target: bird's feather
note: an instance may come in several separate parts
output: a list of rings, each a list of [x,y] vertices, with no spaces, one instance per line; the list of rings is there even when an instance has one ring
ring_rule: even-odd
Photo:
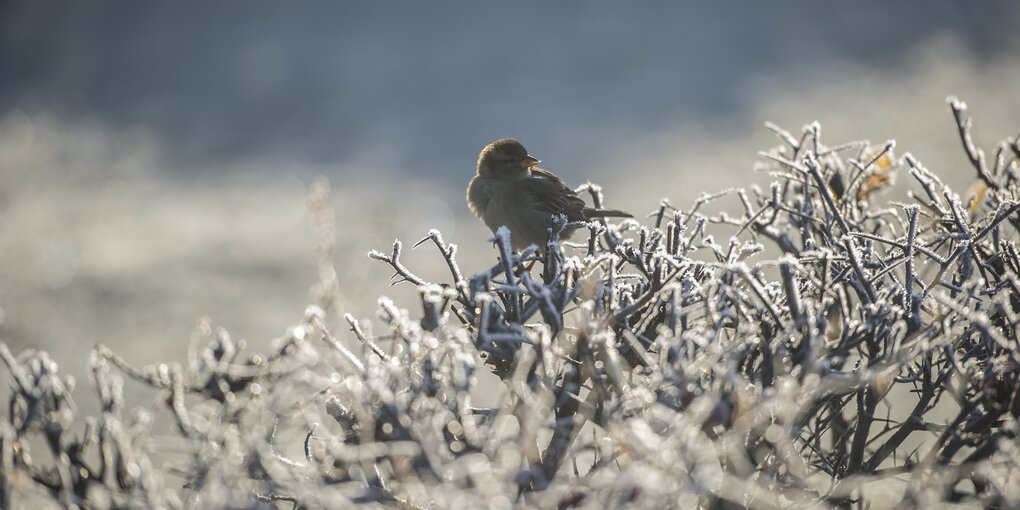
[[[530,177],[524,181],[526,189],[537,209],[548,214],[561,214],[566,215],[569,221],[583,221],[603,217],[632,217],[632,215],[618,210],[588,208],[584,201],[557,176],[547,171],[537,168],[532,168]]]
[[[524,181],[525,188],[531,197],[533,203],[538,210],[550,214],[561,214],[566,215],[569,221],[581,221],[589,218],[585,215],[586,203],[566,185],[564,181],[550,172],[537,168],[532,168],[530,177]]]

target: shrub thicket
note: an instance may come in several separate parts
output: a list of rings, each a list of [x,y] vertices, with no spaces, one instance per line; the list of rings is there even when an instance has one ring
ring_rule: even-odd
[[[775,180],[767,190],[754,187],[703,196],[685,211],[663,202],[649,222],[587,223],[587,243],[561,243],[554,234],[547,250],[512,253],[506,230],[493,237],[500,262],[480,275],[462,276],[454,247],[433,230],[420,244],[432,244],[451,269],[448,283],[428,283],[401,262],[401,244],[369,256],[392,265],[398,278],[420,287],[421,305],[413,314],[382,298],[379,315],[389,327],[384,334],[370,335],[349,315],[350,334],[337,332],[331,236],[322,236],[320,299],[269,355],[247,355],[225,332],[199,326],[187,362],[135,369],[101,345],[90,359],[91,379],[102,407],[99,416],[78,416],[66,383],[45,353],[28,351],[16,356],[0,345],[13,388],[7,415],[0,422],[0,498],[7,507],[28,500],[91,507],[256,507],[335,508],[354,503],[397,508],[630,508],[925,507],[949,501],[1004,508],[1020,506],[1020,452],[1016,435],[1020,404],[1020,255],[1020,148],[1016,137],[999,144],[990,160],[972,142],[963,103],[949,101],[978,183],[963,197],[910,155],[894,158],[893,144],[824,146],[816,123],[797,136],[772,126],[782,145],[761,155]],[[124,408],[122,375],[162,391],[160,415]],[[483,370],[501,380],[499,405],[485,409],[471,403]],[[879,193],[897,171],[909,174],[912,190],[905,202],[885,202]],[[321,231],[333,228],[327,189],[311,192]],[[176,433],[153,436],[148,430],[165,414]],[[166,468],[154,465],[154,453],[173,452]],[[727,200],[737,207],[714,214],[702,212]],[[602,199],[597,186],[587,185],[596,207]],[[534,275],[524,268],[536,259],[542,263]]]

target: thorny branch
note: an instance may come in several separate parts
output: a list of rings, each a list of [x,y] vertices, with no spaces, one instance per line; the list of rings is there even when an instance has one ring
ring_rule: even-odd
[[[653,225],[587,223],[588,242],[573,252],[558,239],[566,219],[558,218],[547,247],[514,253],[504,228],[493,237],[500,261],[466,278],[456,260],[457,247],[432,230],[415,247],[431,243],[449,268],[450,283],[429,283],[400,262],[402,244],[368,255],[393,267],[395,279],[419,287],[420,315],[381,298],[382,332],[345,315],[351,333],[340,333],[332,307],[311,306],[266,355],[243,355],[244,345],[200,322],[185,363],[138,368],[99,345],[89,363],[101,413],[78,428],[70,383],[44,353],[0,351],[11,385],[8,416],[0,424],[0,506],[8,506],[27,487],[67,507],[102,497],[114,507],[178,508],[284,504],[298,509],[370,503],[386,508],[474,508],[488,506],[654,508],[797,506],[863,508],[874,503],[868,484],[909,475],[900,500],[904,506],[967,502],[988,507],[1016,507],[1017,426],[1020,410],[1020,261],[1020,178],[1016,137],[1000,144],[991,169],[973,141],[963,102],[949,102],[967,156],[987,191],[965,201],[911,155],[894,158],[892,140],[873,150],[867,142],[826,146],[816,123],[796,135],[770,124],[782,144],[764,155],[773,184],[704,194],[685,210],[663,201],[649,216]],[[151,437],[152,411],[137,410],[125,418],[121,374],[152,389],[174,437]],[[912,176],[911,202],[878,208],[879,193],[900,165]],[[159,447],[176,454],[170,468],[184,483],[167,482],[150,457]],[[336,288],[326,241],[318,249],[323,292]],[[740,215],[705,215],[705,204],[734,199]],[[332,222],[319,187],[313,203],[321,230]],[[478,385],[484,371],[501,384],[498,390]],[[598,207],[604,199],[597,185],[584,186]],[[544,265],[538,278],[527,269],[536,258]]]

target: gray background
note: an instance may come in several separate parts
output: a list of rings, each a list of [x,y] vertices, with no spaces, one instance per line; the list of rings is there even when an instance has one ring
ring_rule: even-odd
[[[466,209],[463,194],[480,147],[499,137],[516,137],[572,186],[590,179],[604,185],[610,205],[642,216],[665,198],[685,207],[701,192],[769,180],[751,171],[758,152],[775,144],[762,125],[768,119],[794,131],[817,119],[828,142],[897,139],[897,155],[908,151],[963,191],[973,179],[944,101],[952,93],[969,102],[979,142],[988,147],[1020,129],[1020,3],[934,0],[923,2],[735,2],[731,3],[479,2],[124,2],[66,3],[35,1],[0,2],[0,338],[15,350],[47,348],[67,372],[82,376],[91,346],[105,342],[135,364],[182,359],[191,330],[201,315],[262,350],[301,318],[317,275],[314,256],[315,237],[305,203],[306,187],[320,174],[331,181],[338,225],[336,258],[344,311],[371,318],[378,294],[390,294],[404,307],[416,308],[411,289],[387,287],[388,268],[364,257],[369,248],[387,250],[394,237],[413,242],[434,226],[459,245],[465,272],[475,273],[494,260],[485,229]],[[408,253],[408,263],[432,280],[446,277],[433,251]]]

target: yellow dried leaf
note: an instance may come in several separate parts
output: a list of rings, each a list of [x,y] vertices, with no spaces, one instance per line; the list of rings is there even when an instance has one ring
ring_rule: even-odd
[[[984,200],[988,190],[988,186],[982,181],[978,181],[967,190],[966,197],[966,206],[969,213],[972,214],[976,212],[980,207]]]

